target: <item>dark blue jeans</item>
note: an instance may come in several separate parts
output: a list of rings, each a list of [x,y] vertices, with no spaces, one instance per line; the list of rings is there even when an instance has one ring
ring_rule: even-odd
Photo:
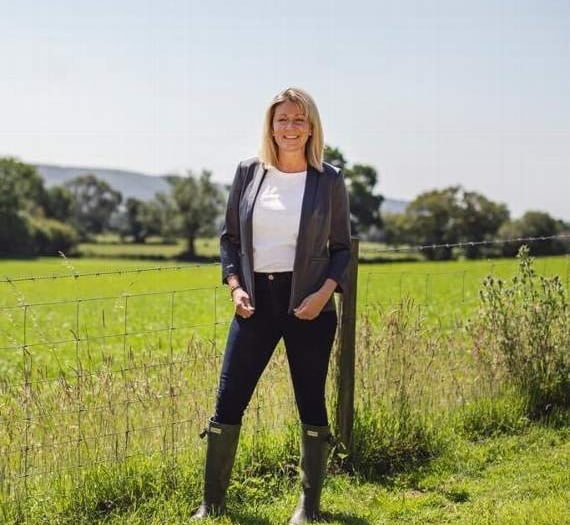
[[[287,312],[291,288],[291,272],[269,274],[255,274],[255,296],[256,308],[254,313],[248,320],[235,315],[230,326],[220,378],[214,421],[225,424],[239,424],[260,377],[270,359],[279,340],[283,337],[298,410],[302,423],[312,425],[323,426],[328,424],[325,400],[325,386],[331,350],[335,335],[337,322],[336,311],[321,312],[314,320],[301,320]]]

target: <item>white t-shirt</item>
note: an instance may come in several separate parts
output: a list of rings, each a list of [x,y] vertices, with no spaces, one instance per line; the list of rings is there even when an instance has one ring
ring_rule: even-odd
[[[264,179],[255,202],[252,221],[253,233],[253,256],[255,272],[281,272],[293,270],[294,260],[307,172],[285,173],[273,168],[269,168]]]

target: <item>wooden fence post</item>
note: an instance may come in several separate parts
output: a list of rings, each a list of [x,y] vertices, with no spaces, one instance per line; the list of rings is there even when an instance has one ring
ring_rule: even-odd
[[[336,381],[337,393],[336,404],[335,433],[337,438],[343,446],[347,454],[351,452],[354,415],[355,362],[355,334],[357,286],[359,238],[352,237],[351,242],[351,259],[347,272],[347,286],[343,294],[340,294],[340,318],[336,362]]]

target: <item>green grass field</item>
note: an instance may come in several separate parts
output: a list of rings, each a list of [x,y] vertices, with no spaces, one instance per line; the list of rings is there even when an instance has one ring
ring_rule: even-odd
[[[177,523],[197,503],[203,446],[196,435],[213,409],[216,381],[231,309],[226,288],[220,285],[219,265],[112,259],[77,258],[0,261],[0,307],[0,483],[5,521],[37,523]],[[358,286],[357,363],[355,445],[360,461],[356,476],[341,475],[331,478],[325,502],[332,512],[330,523],[565,523],[568,481],[560,465],[569,463],[567,431],[530,425],[516,397],[479,373],[462,325],[475,314],[481,282],[487,274],[509,279],[517,269],[517,260],[360,264]],[[244,438],[230,499],[234,514],[228,523],[282,523],[293,504],[291,475],[297,452],[295,409],[283,350],[280,346],[261,382],[246,416]],[[537,273],[561,276],[568,294],[569,257],[549,257],[535,261]],[[535,455],[543,453],[548,470],[541,475]],[[334,407],[334,376],[331,372],[329,407]],[[378,475],[379,464],[384,472],[379,484],[368,479]],[[536,498],[524,491],[536,481]],[[522,475],[528,480],[522,489],[516,484]],[[551,504],[542,508],[537,504],[539,496]]]
[[[481,441],[457,440],[450,451],[422,469],[396,476],[388,480],[373,482],[341,474],[329,477],[325,485],[322,504],[326,523],[333,525],[438,525],[445,524],[470,525],[567,525],[570,512],[570,441],[568,432],[539,427],[531,427],[521,434],[499,436]],[[231,486],[229,494],[228,516],[206,522],[227,525],[277,525],[286,523],[296,502],[297,488],[293,482],[254,478]],[[176,525],[185,522],[194,507],[182,484],[167,494],[155,495],[132,509],[111,513],[105,522],[114,525]],[[91,523],[86,520],[75,523]]]
[[[192,334],[203,339],[213,340],[217,349],[223,344],[225,327],[231,316],[231,305],[228,300],[227,289],[221,285],[219,264],[190,264],[108,259],[43,259],[0,262],[0,275],[6,277],[0,285],[0,368],[10,375],[17,362],[13,355],[18,353],[25,341],[37,365],[59,370],[60,365],[53,355],[65,361],[70,355],[75,359],[87,341],[97,352],[118,357],[126,346],[137,351],[164,343],[164,336],[173,337],[172,344],[180,349]],[[477,306],[479,286],[486,275],[508,278],[516,269],[516,259],[486,261],[416,262],[359,265],[358,307],[360,314],[380,306],[387,308],[406,297],[413,298],[423,315],[443,328],[453,329]],[[562,256],[539,259],[535,267],[541,275],[559,275],[568,285],[570,258]],[[38,279],[27,281],[6,281],[28,276],[43,277],[51,275],[70,277],[57,279]],[[126,271],[118,275],[107,275],[114,271]],[[77,338],[81,343],[77,349]]]

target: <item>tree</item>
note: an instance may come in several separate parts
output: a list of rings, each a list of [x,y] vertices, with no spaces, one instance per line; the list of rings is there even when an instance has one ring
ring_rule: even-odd
[[[346,159],[340,150],[329,146],[325,146],[324,157],[325,161],[342,170],[345,178],[350,201],[351,227],[353,232],[363,233],[373,227],[380,228],[382,225],[382,219],[380,213],[380,208],[384,198],[380,195],[374,193],[374,189],[378,181],[378,177],[376,169],[370,165],[358,164],[348,167]]]
[[[195,258],[195,240],[200,235],[209,236],[215,234],[215,221],[222,212],[224,204],[224,198],[218,186],[211,182],[211,171],[203,170],[200,176],[196,177],[190,170],[185,177],[172,177],[168,179],[171,185],[171,196],[180,216],[180,232],[188,242],[184,258]]]
[[[132,236],[135,243],[144,243],[148,234],[144,219],[144,209],[145,203],[139,199],[133,198],[128,198],[125,204],[126,210],[125,209],[126,221],[126,233]]]
[[[43,180],[37,173],[35,167],[21,162],[14,158],[6,157],[8,158],[0,158],[0,213],[7,214],[11,214],[19,212],[27,212],[34,213],[45,199],[45,189],[43,184]]]
[[[46,190],[44,208],[46,216],[62,222],[65,222],[72,218],[73,214],[74,199],[69,189],[63,186],[54,186]]]
[[[145,210],[146,216],[146,220],[149,224],[153,224],[158,229],[157,233],[162,236],[164,241],[175,241],[179,232],[181,231],[181,217],[179,214],[177,205],[172,195],[161,192],[156,194],[154,199],[148,203]]]
[[[563,221],[555,219],[546,212],[536,211],[527,211],[521,218],[516,220],[505,222],[498,231],[498,237],[504,240],[523,238],[548,237],[554,236],[563,232],[567,227]],[[554,239],[550,239],[528,243],[521,241],[506,243],[502,245],[502,255],[507,256],[512,256],[516,255],[523,244],[528,244],[531,254],[536,255],[554,255],[564,253],[566,249],[565,244],[562,240]]]
[[[372,227],[382,228],[382,219],[380,213],[380,207],[384,199],[381,195],[373,193],[373,191],[378,179],[376,170],[372,166],[361,164],[356,164],[350,169],[346,170],[348,190],[350,200],[351,220],[353,231],[362,233]]]
[[[501,225],[509,219],[509,211],[505,204],[493,202],[481,194],[462,190],[462,198],[459,204],[460,211],[459,220],[460,239],[465,242],[472,241],[482,241],[496,234]],[[478,257],[481,252],[481,245],[470,245],[465,248],[465,254],[467,258],[473,259]]]
[[[409,239],[410,235],[409,233],[410,229],[408,217],[405,213],[385,213],[383,217],[383,221],[382,236],[381,240],[386,243],[392,245],[396,245],[405,244],[411,242]]]
[[[405,214],[408,230],[407,234],[408,242],[427,245],[453,244],[461,242],[482,241],[496,234],[497,230],[504,221],[508,220],[509,214],[507,207],[503,204],[491,201],[482,195],[475,192],[467,192],[460,186],[453,186],[438,190],[433,190],[422,193],[407,206]],[[451,259],[453,249],[449,246],[443,246],[436,249],[425,250],[424,255],[429,259]],[[479,246],[468,246],[465,252],[467,257],[473,258],[479,256]]]
[[[421,194],[408,205],[405,213],[408,225],[408,242],[426,245],[458,243],[460,236],[458,220],[460,213],[457,196],[460,188],[456,186],[447,188],[443,190],[432,190]],[[451,258],[452,250],[449,246],[425,251],[424,255],[431,260],[441,259],[446,260]]]
[[[324,160],[329,163],[338,168],[344,171],[347,166],[347,162],[343,154],[338,148],[329,146],[330,145],[325,145],[324,154]]]
[[[134,198],[128,198],[122,211],[113,217],[113,226],[118,231],[122,238],[129,235],[135,243],[144,243],[150,235],[163,235],[162,214],[160,208],[160,203],[156,197],[152,200],[147,202]]]
[[[71,251],[77,242],[76,232],[70,227],[57,220],[45,218],[50,216],[50,211],[47,205],[49,198],[49,192],[45,190],[42,179],[37,173],[35,167],[21,162],[13,158],[0,158],[0,254],[32,255],[39,254],[55,255],[59,251]]]
[[[72,220],[82,239],[87,239],[89,235],[101,233],[109,227],[109,222],[112,214],[118,207],[122,200],[121,193],[111,188],[109,184],[91,174],[87,174],[68,181],[65,186],[69,189],[74,198],[73,215]]]

